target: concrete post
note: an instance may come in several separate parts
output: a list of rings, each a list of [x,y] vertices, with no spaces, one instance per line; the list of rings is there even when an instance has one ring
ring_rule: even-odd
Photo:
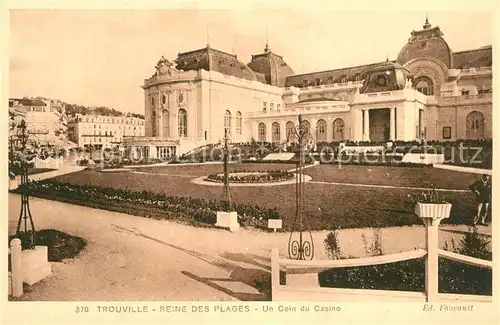
[[[271,253],[271,284],[272,296],[272,300],[275,300],[276,296],[275,293],[280,284],[280,275],[279,256],[279,252],[278,248],[272,248]]]
[[[435,302],[438,300],[439,292],[439,243],[438,239],[439,229],[439,225],[442,219],[449,217],[449,213],[451,208],[451,204],[428,204],[420,205],[419,203],[418,214],[421,218],[426,228],[426,248],[427,252],[425,270],[425,287],[427,299],[427,302]]]
[[[23,295],[23,284],[22,261],[22,254],[21,239],[15,238],[10,242],[11,250],[11,262],[12,284],[12,293],[13,297],[19,297]]]
[[[395,120],[396,116],[395,112],[396,108],[395,107],[391,107],[393,108],[390,108],[390,139],[391,141],[395,141],[396,139],[396,134],[395,130],[396,126],[396,122]]]
[[[364,118],[364,129],[363,140],[366,141],[370,141],[370,137],[369,122],[369,110],[363,110]]]

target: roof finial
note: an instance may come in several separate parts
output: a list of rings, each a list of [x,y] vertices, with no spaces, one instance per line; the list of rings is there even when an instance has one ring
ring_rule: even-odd
[[[270,51],[269,46],[269,40],[268,29],[268,25],[266,22],[266,45],[264,50],[266,53]]]
[[[425,29],[427,29],[431,27],[431,23],[430,25],[428,18],[428,14],[426,11],[426,18],[425,23],[423,27]]]
[[[210,27],[208,23],[207,24],[206,28],[207,36],[206,34],[207,42],[207,48],[210,48],[210,36],[209,27]]]

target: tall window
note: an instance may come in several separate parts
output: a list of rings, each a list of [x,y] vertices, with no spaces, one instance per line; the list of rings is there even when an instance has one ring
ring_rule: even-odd
[[[341,118],[338,118],[334,120],[333,125],[334,131],[333,136],[333,140],[336,141],[340,141],[344,140],[344,131],[345,127],[344,122]]]
[[[327,78],[327,84],[333,84],[334,82],[334,78],[331,76]]]
[[[316,140],[319,141],[326,141],[327,124],[325,120],[321,119],[319,120],[318,120],[316,128]]]
[[[276,122],[275,121],[272,125],[272,142],[277,143],[281,142],[280,141],[280,124]]]
[[[466,137],[469,139],[479,139],[484,138],[484,115],[480,112],[476,111],[472,111],[474,112],[469,113],[466,118]]]
[[[182,109],[179,109],[178,114],[178,133],[180,137],[187,137],[187,114],[186,110]]]
[[[302,123],[302,125],[300,126],[304,133],[310,133],[310,122],[306,120],[303,120]]]
[[[427,77],[424,76],[416,78],[415,83],[415,89],[425,95],[430,96],[434,95],[434,86],[432,80]]]
[[[157,132],[156,131],[156,113],[153,109],[152,116],[152,137],[155,137]]]
[[[264,123],[260,123],[258,126],[258,141],[262,142],[266,141],[266,125]]]
[[[295,128],[294,124],[292,121],[288,121],[286,124],[286,140],[291,142],[294,140],[294,136]]]
[[[263,102],[263,112],[266,112],[267,110],[267,102]]]
[[[242,133],[242,113],[238,111],[236,114],[236,133],[239,135],[243,134]]]
[[[225,133],[227,130],[227,134],[230,135],[231,135],[231,120],[232,116],[230,111],[228,110],[225,111],[224,120],[224,127]]]

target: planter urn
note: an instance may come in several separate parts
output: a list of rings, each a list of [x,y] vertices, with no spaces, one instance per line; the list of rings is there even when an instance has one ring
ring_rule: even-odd
[[[449,217],[452,205],[451,203],[424,203],[418,202],[415,206],[415,214],[421,218],[426,219],[437,219],[441,220]]]

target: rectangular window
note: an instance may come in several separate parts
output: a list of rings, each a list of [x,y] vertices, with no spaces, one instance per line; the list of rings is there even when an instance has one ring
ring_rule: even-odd
[[[263,111],[266,112],[267,110],[267,102],[263,102]]]
[[[462,90],[461,92],[462,96],[470,95],[469,94],[469,90]]]
[[[281,105],[279,104],[277,104],[277,111],[280,111]]]
[[[449,126],[445,126],[447,127],[443,127],[442,131],[443,139],[451,139],[451,127]]]
[[[270,103],[269,107],[270,105],[270,111],[273,111],[274,109],[274,103]]]

